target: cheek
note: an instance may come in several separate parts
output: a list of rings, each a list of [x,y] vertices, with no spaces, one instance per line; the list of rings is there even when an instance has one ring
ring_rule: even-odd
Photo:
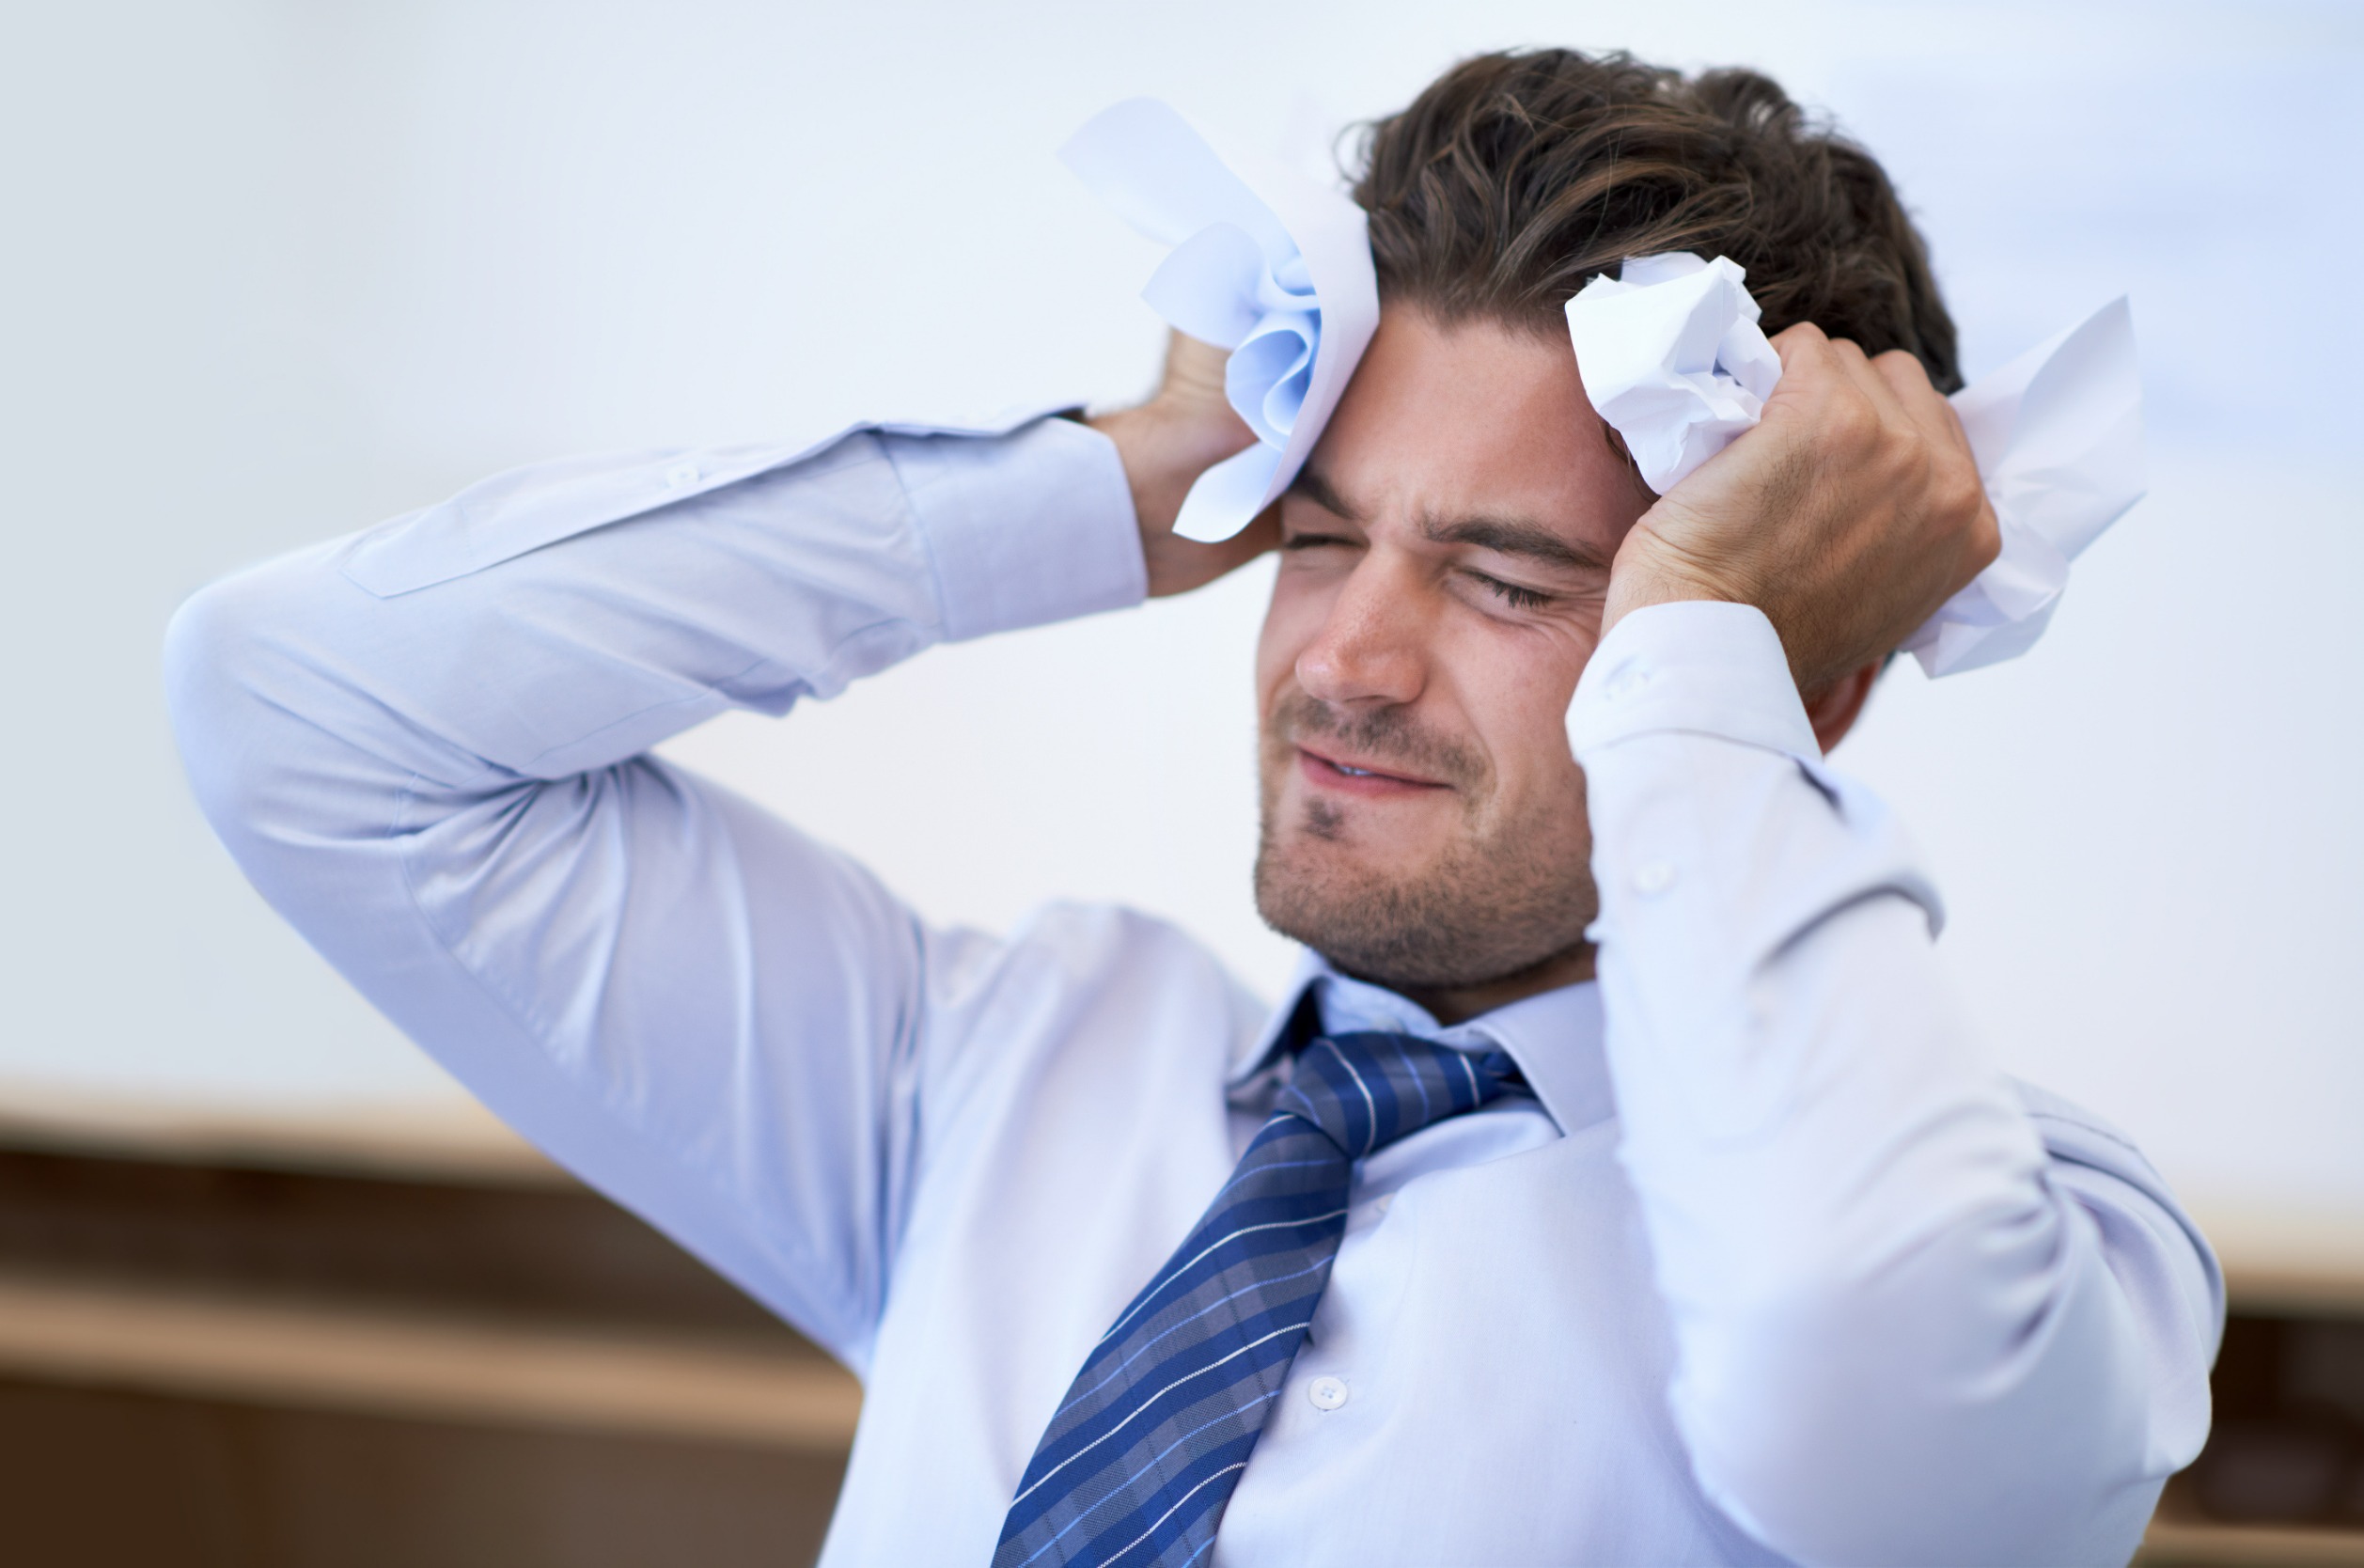
[[[1583,776],[1568,747],[1563,723],[1554,714],[1549,720],[1522,727],[1515,741],[1498,742],[1494,748],[1499,767],[1496,807],[1502,819],[1533,830],[1541,818],[1556,822],[1567,816],[1582,821]]]
[[[1529,627],[1514,637],[1482,636],[1456,661],[1468,672],[1456,682],[1468,720],[1495,766],[1497,806],[1502,815],[1522,817],[1539,809],[1558,814],[1582,799],[1582,777],[1566,739],[1566,713],[1590,644],[1576,635]]]

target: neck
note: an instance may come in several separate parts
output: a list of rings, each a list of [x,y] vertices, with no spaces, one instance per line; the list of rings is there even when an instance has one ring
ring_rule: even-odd
[[[1468,985],[1434,987],[1395,986],[1397,992],[1424,1008],[1443,1026],[1451,1026],[1535,995],[1594,979],[1596,951],[1590,943],[1582,943],[1513,974]]]

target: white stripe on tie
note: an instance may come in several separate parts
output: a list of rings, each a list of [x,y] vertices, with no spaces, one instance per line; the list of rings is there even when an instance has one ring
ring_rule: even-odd
[[[1137,1359],[1154,1346],[1244,1295],[1300,1278],[1330,1264],[1332,1259],[1324,1257],[1305,1268],[1270,1278],[1259,1278],[1208,1304],[1195,1313],[1145,1342],[1090,1388],[1072,1394],[1053,1416],[1054,1424],[1074,1407],[1118,1379]]]
[[[1245,1461],[1241,1462],[1213,1473],[1195,1486],[1171,1507],[1140,1536],[1103,1560],[1099,1568],[1109,1568],[1127,1553],[1155,1533],[1158,1528],[1192,1497],[1224,1476],[1245,1468]]]
[[[1414,1063],[1400,1036],[1395,1040],[1395,1047],[1410,1079],[1419,1094],[1422,1104],[1422,1123],[1424,1127],[1435,1120],[1432,1099],[1426,1088],[1425,1079]]]
[[[1280,1397],[1284,1389],[1276,1388],[1204,1423],[1170,1445],[1098,1503],[1078,1513],[1040,1546],[1018,1568],[1026,1568],[1054,1547],[1071,1530],[1088,1522],[1097,1509],[1112,1499],[1121,1499],[1124,1492],[1150,1473],[1168,1455],[1202,1432],[1229,1420],[1236,1420],[1259,1405],[1268,1403]]]
[[[1344,1215],[1350,1210],[1340,1209],[1295,1220],[1278,1221],[1243,1228],[1230,1233],[1212,1244],[1187,1262],[1168,1271],[1093,1347],[1113,1338],[1140,1311],[1151,1304],[1166,1286],[1208,1255],[1242,1236],[1264,1231],[1307,1225]]]
[[[1363,1156],[1368,1156],[1375,1147],[1377,1129],[1375,1102],[1363,1079],[1334,1041],[1325,1037],[1322,1043],[1330,1046],[1334,1055],[1349,1074],[1365,1099],[1370,1120],[1370,1128]]]
[[[1151,1406],[1166,1392],[1206,1373],[1276,1338],[1310,1327],[1308,1321],[1277,1329],[1173,1382],[1159,1390],[1101,1436],[1078,1450],[1016,1496],[1011,1504],[1013,1509],[1062,1469],[1110,1438]]]

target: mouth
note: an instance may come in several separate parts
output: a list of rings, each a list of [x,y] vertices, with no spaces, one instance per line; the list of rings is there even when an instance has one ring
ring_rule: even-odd
[[[1328,755],[1300,745],[1296,748],[1299,754],[1301,774],[1317,788],[1369,798],[1398,798],[1450,789],[1445,783],[1385,770],[1366,760]]]

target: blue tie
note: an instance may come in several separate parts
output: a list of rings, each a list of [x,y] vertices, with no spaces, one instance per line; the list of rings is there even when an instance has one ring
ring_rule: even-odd
[[[1091,1351],[1025,1469],[993,1560],[994,1568],[1141,1568],[1195,1563],[1203,1557],[1311,1320],[1343,1232],[1354,1162],[1402,1137],[1503,1094],[1513,1069],[1502,1053],[1478,1057],[1401,1034],[1355,1033],[1314,1039],[1298,1056],[1292,1080],[1197,1228]]]

